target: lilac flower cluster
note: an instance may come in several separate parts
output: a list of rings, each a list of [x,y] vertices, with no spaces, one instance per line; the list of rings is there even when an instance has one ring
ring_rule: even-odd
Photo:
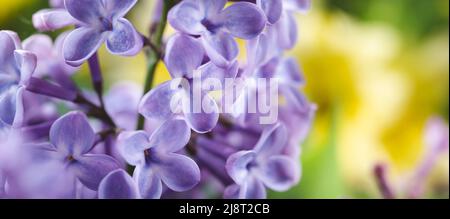
[[[301,178],[300,145],[306,138],[314,116],[315,108],[299,90],[305,82],[296,60],[285,56],[285,52],[296,44],[297,32],[294,13],[307,11],[311,5],[310,0],[267,0],[245,1],[209,0],[158,0],[154,14],[158,15],[152,23],[149,37],[138,32],[126,16],[137,4],[138,0],[50,0],[51,8],[36,12],[32,18],[35,28],[41,32],[65,29],[54,42],[45,34],[35,34],[22,43],[13,31],[0,31],[0,140],[0,198],[77,198],[124,199],[193,198],[267,198],[266,190],[285,191],[297,184]],[[143,90],[133,83],[121,82],[111,88],[107,93],[103,93],[103,80],[97,52],[104,43],[112,55],[133,56],[144,50],[148,58],[148,76]],[[274,106],[279,114],[274,122],[262,124],[258,118],[268,112],[251,112],[250,100],[265,100],[269,95],[255,87],[252,79],[276,79],[279,85],[275,88],[281,103]],[[88,64],[95,93],[83,90],[71,78],[83,63]],[[163,60],[173,79],[152,88],[152,83],[158,61]],[[233,113],[223,112],[227,106],[223,97],[228,85],[236,94],[232,100]],[[198,86],[196,80],[205,81],[215,78],[222,86]],[[166,39],[163,37],[166,24],[170,24],[177,32]],[[196,96],[201,97],[203,110],[196,112]],[[245,61],[237,59],[246,50],[247,57]],[[246,49],[240,48],[238,40],[245,42]],[[224,82],[230,79],[234,82],[230,85]]]

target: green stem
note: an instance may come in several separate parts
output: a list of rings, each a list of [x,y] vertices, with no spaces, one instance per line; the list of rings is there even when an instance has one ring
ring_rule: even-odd
[[[167,16],[169,11],[177,2],[177,0],[164,0],[163,9],[161,16],[162,16],[159,25],[158,25],[154,35],[150,38],[151,42],[149,42],[157,48],[159,48],[162,46],[163,38],[167,23]],[[158,63],[162,57],[161,58],[161,53],[152,49],[148,51],[147,66],[147,77],[145,81],[144,88],[144,93],[149,92],[152,88],[153,84]],[[143,116],[139,115],[137,129],[142,130],[145,124],[145,120]]]

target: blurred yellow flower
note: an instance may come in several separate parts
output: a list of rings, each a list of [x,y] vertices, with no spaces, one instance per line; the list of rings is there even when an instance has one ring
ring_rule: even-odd
[[[399,181],[413,169],[421,159],[423,147],[422,136],[424,124],[429,116],[438,112],[439,108],[448,104],[448,33],[441,33],[424,45],[406,49],[404,43],[397,32],[385,25],[360,23],[344,14],[325,14],[317,9],[309,14],[299,18],[301,31],[300,43],[293,53],[302,64],[308,81],[306,89],[310,99],[318,103],[319,107],[315,128],[311,137],[311,145],[321,147],[328,137],[331,124],[331,116],[334,110],[338,110],[339,114],[337,153],[340,171],[343,176],[347,187],[357,191],[376,191],[372,173],[373,166],[378,162],[386,162],[392,164],[393,176]]]

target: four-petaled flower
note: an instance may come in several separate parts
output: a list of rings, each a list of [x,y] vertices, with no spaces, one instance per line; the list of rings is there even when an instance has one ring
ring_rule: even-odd
[[[36,57],[33,53],[23,50],[22,49],[21,43],[16,33],[9,31],[0,31],[0,128],[15,126],[13,127],[21,126],[23,118],[23,102],[22,97],[25,87],[27,84],[36,67]]]
[[[141,197],[151,199],[160,198],[162,193],[162,181],[170,189],[179,192],[190,190],[200,182],[200,170],[196,163],[190,158],[177,152],[181,151],[189,142],[191,134],[190,130],[184,120],[174,119],[166,122],[149,137],[147,133],[143,131],[133,132],[124,132],[119,137],[119,148],[123,156],[129,164],[137,166],[133,175],[136,180]]]
[[[258,142],[253,150],[243,151],[238,152],[230,156],[227,161],[226,166],[227,171],[236,184],[229,186],[225,191],[224,198],[259,199],[266,197],[266,191],[265,187],[278,191],[284,191],[297,183],[300,177],[300,171],[297,164],[294,159],[282,154],[283,150],[286,145],[287,135],[287,129],[282,125],[278,124],[264,130]]]
[[[119,1],[103,0],[65,0],[65,7],[67,11],[72,17],[78,21],[77,28],[68,35],[64,43],[64,58],[68,64],[75,66],[79,66],[93,55],[106,40],[106,48],[113,54],[125,56],[132,56],[137,54],[142,49],[143,45],[142,36],[137,32],[132,24],[124,17],[132,7],[136,4],[137,0],[123,0]]]
[[[55,8],[41,10],[33,15],[33,24],[35,28],[41,31],[47,31],[59,29],[71,25],[75,25],[76,29],[71,32],[64,43],[63,52],[63,56],[67,63],[73,66],[79,66],[93,55],[106,40],[106,48],[113,54],[125,56],[133,56],[140,52],[143,46],[143,40],[141,35],[137,32],[132,24],[124,17],[138,1],[136,0],[122,0],[118,1],[106,0],[65,0],[63,8],[60,1],[54,1]]]
[[[254,4],[247,2],[238,2],[224,9],[228,0],[184,0],[169,11],[168,19],[171,25],[180,32],[192,35],[200,36],[201,41],[209,58],[217,65],[221,67],[227,67],[238,55],[239,49],[234,37],[240,38],[248,40],[256,37],[262,32],[266,25],[267,21],[263,11]]]
[[[65,167],[67,173],[78,179],[83,185],[92,190],[97,191],[100,182],[107,174],[114,170],[119,169],[119,163],[113,158],[107,155],[101,154],[94,154],[90,153],[94,146],[96,136],[85,115],[79,112],[70,112],[59,119],[53,124],[50,130],[50,142],[36,145],[37,150],[41,150],[45,156],[50,158],[50,160],[58,162]]]

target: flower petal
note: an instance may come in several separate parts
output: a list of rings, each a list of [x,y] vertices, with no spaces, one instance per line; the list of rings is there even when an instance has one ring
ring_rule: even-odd
[[[176,108],[176,105],[180,105],[182,104],[176,101],[179,90],[173,88],[173,81],[169,81],[161,84],[157,87],[144,96],[139,106],[139,113],[145,117],[149,119],[158,119],[164,121],[168,120],[174,115],[174,111],[172,111],[172,107]]]
[[[63,28],[72,25],[74,25],[80,23],[75,19],[64,9],[43,9],[33,14],[32,19],[33,25],[37,30],[42,31],[51,31]]]
[[[255,174],[257,174],[259,179],[268,187],[276,191],[285,191],[294,185],[297,184],[300,178],[300,173],[299,168],[296,167],[299,165],[290,158],[286,156],[272,156],[266,161],[262,163],[260,167],[256,168]]]
[[[133,175],[137,182],[139,191],[142,198],[147,199],[158,199],[161,197],[162,191],[162,183],[160,177],[157,175],[153,169],[146,165],[144,166],[138,165],[140,166],[137,166]]]
[[[1,43],[7,43],[8,45],[8,47],[10,47],[9,44],[13,44],[15,49],[22,49],[21,42],[21,41],[17,33],[12,31],[6,30],[2,30],[1,29],[0,34],[4,36],[5,37],[0,40],[4,41]],[[9,51],[11,50],[6,50]]]
[[[75,174],[82,184],[88,188],[92,190],[97,191],[100,183],[105,176],[112,171],[119,169],[119,165],[117,161],[113,158],[109,156],[101,154],[88,154],[80,157],[70,165],[71,170],[73,170]]]
[[[156,150],[163,153],[178,152],[187,145],[190,139],[191,135],[191,131],[190,129],[184,120],[176,119],[172,119],[174,120],[169,120],[164,123],[154,132],[150,138],[150,145]]]
[[[218,15],[225,6],[227,2],[227,0],[213,0],[215,1],[207,0],[193,0],[193,2],[196,2],[199,6],[201,10],[208,18],[213,17]]]
[[[236,37],[248,40],[256,37],[262,32],[266,25],[267,20],[264,12],[260,9],[254,4],[247,2],[238,2],[226,8],[221,14],[222,19],[225,23],[225,26],[232,35]]]
[[[225,32],[220,32],[215,34],[206,34],[201,37],[201,41],[206,53],[213,63],[220,67],[225,68],[229,67],[230,63],[237,58],[239,51],[238,44],[230,34]]]
[[[136,185],[133,179],[123,170],[119,169],[111,172],[106,176],[104,178],[101,182],[99,186],[98,193],[99,199],[136,199],[139,197],[139,193],[137,189]]]
[[[67,37],[70,33],[72,31],[67,31],[62,33],[55,39],[54,46],[54,55],[55,53],[57,57],[57,60],[53,60],[61,64],[60,65],[60,66],[64,72],[70,75],[74,73],[79,69],[78,67],[74,67],[67,64],[64,58],[64,52],[63,48],[64,46],[64,42]]]
[[[16,72],[15,67],[16,69],[15,61],[14,52],[16,49],[20,49],[20,41],[16,33],[9,31],[0,31],[0,74],[11,74]]]
[[[200,22],[204,19],[204,15],[202,12],[200,6],[196,2],[188,1],[183,1],[177,5],[170,10],[168,16],[168,20],[171,25],[178,31],[192,35],[199,35],[207,30]]]
[[[97,24],[100,22],[99,18],[105,16],[105,9],[103,5],[103,1],[97,0],[65,0],[65,5],[66,9],[70,14],[74,18],[87,24]]]
[[[14,53],[17,65],[20,71],[20,80],[19,84],[22,85],[26,85],[34,72],[36,68],[37,64],[37,58],[35,54],[28,51],[22,50],[16,50]]]
[[[255,38],[249,41],[247,45],[247,61],[248,63],[247,68],[249,73],[247,74],[253,74],[258,67],[267,63],[271,58],[276,56],[276,55],[273,50],[272,52],[271,46],[273,46],[271,41],[266,33],[262,33],[262,34]]]
[[[283,4],[282,0],[257,0],[257,5],[265,12],[269,23],[272,24],[276,23],[280,18],[283,10]]]
[[[203,94],[200,103],[195,103],[194,100],[196,98],[185,98],[182,102],[184,116],[185,114],[186,121],[191,128],[198,133],[206,133],[210,131],[215,128],[219,119],[219,109],[217,104],[215,100],[207,94]],[[194,105],[201,104],[199,111],[196,110]]]
[[[116,18],[120,18],[124,16],[134,7],[137,2],[137,0],[124,0],[116,1],[106,0],[104,2],[107,13],[111,15],[111,17]]]
[[[193,73],[201,64],[204,58],[204,51],[202,45],[194,38],[187,35],[181,34],[176,34],[168,40],[166,48],[166,53],[164,61],[172,77],[173,78],[184,77],[189,78],[193,78]]]
[[[278,78],[280,83],[289,84],[295,86],[299,86],[303,84],[304,80],[302,72],[296,60],[292,58],[286,58],[279,61],[275,75]]]
[[[50,130],[50,142],[61,152],[66,155],[79,156],[86,153],[90,150],[94,143],[95,135],[93,130],[88,122],[87,117],[83,113],[79,112],[70,112],[59,119],[53,124]]]
[[[8,126],[19,127],[22,123],[24,110],[23,105],[22,93],[26,90],[22,87],[17,87],[15,86],[10,88],[7,92],[0,97],[0,122],[7,124]]]
[[[106,36],[105,33],[100,32],[96,29],[84,27],[80,27],[80,28],[73,30],[67,37],[64,43],[63,49],[64,57],[67,63],[75,67],[81,65],[95,53],[99,48],[105,40]]]
[[[119,135],[117,144],[119,151],[122,156],[127,162],[128,164],[133,165],[137,165],[144,160],[144,150],[150,148],[149,138],[146,132],[142,131],[136,132],[124,132]]]
[[[141,35],[137,33],[133,25],[127,20],[123,18],[119,18],[114,24],[113,30],[108,36],[106,45],[108,50],[113,54],[125,56],[133,56],[139,53],[143,46],[143,41]]]
[[[295,19],[292,14],[287,13],[283,13],[279,21],[275,24],[274,28],[278,34],[278,45],[285,49],[292,49],[295,45],[297,41],[298,36],[298,32],[296,23]]]
[[[284,124],[278,123],[265,129],[261,135],[259,140],[254,149],[254,150],[258,155],[258,159],[263,159],[275,155],[280,154],[286,144],[287,138],[287,130]]]
[[[186,156],[172,153],[173,154],[164,155],[161,157],[161,161],[153,165],[157,165],[157,172],[163,182],[172,190],[179,192],[190,190],[200,182],[200,170],[197,164],[190,158]]]
[[[231,178],[239,185],[243,185],[249,176],[250,172],[249,171],[249,165],[253,162],[254,162],[256,158],[256,154],[252,151],[240,151],[230,156],[227,160],[226,165],[226,169]]]

